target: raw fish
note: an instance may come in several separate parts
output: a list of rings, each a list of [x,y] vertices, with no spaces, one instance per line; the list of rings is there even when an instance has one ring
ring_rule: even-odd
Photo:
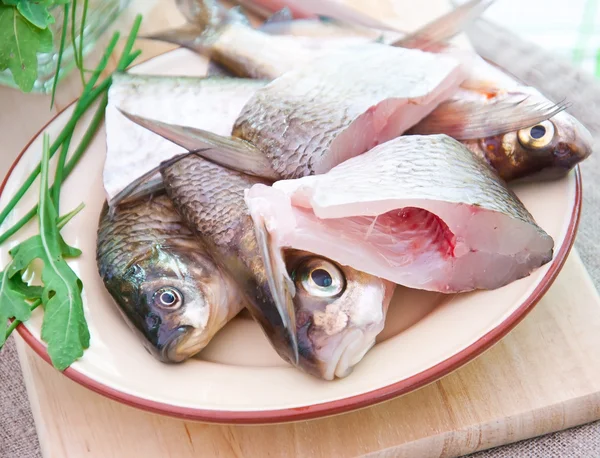
[[[472,154],[464,145],[445,135],[402,136],[378,146],[364,154],[348,160],[324,174],[277,182],[271,187],[256,185],[247,193],[246,201],[254,219],[264,220],[269,236],[276,246],[307,250],[368,273],[413,288],[452,293],[477,289],[495,289],[527,275],[553,258],[553,239],[536,224],[524,206],[488,166]]]

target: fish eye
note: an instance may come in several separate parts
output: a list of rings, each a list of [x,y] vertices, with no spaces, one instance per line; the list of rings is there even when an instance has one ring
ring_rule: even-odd
[[[318,297],[333,297],[338,295],[345,289],[345,279],[341,270],[333,263],[321,258],[311,258],[306,260],[297,268],[292,276],[301,287],[310,295]]]
[[[526,148],[533,148],[531,149],[543,148],[549,145],[554,138],[555,128],[552,122],[548,121],[545,121],[529,128],[523,129],[518,131],[518,138],[521,145]]]
[[[168,287],[166,288],[162,288],[158,290],[154,293],[153,298],[154,304],[158,307],[165,309],[173,310],[179,308],[183,303],[183,299],[181,293],[175,288]]]

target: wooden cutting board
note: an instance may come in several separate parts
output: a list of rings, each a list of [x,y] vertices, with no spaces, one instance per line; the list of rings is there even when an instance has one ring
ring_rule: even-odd
[[[367,409],[326,419],[276,426],[222,426],[193,423],[145,413],[104,398],[76,384],[57,372],[38,357],[17,337],[18,349],[43,453],[46,458],[81,457],[142,457],[147,458],[215,456],[275,457],[412,456],[456,456],[600,419],[600,300],[577,253],[573,252],[552,288],[527,318],[501,342],[471,363],[441,380],[408,395]],[[15,156],[39,126],[51,117],[48,97],[26,96],[12,90],[0,89],[0,101],[16,109],[0,111],[0,125],[11,134],[5,153]],[[402,7],[413,3],[408,0],[380,0],[374,1],[346,0],[356,6],[408,30],[447,10],[446,0],[427,0],[427,7]],[[128,30],[135,12],[142,11],[145,17],[142,33],[179,25],[182,21],[170,0],[135,0],[117,25],[122,30]],[[55,111],[67,104],[79,91],[77,76],[72,74],[61,86]],[[163,44],[140,42],[144,60],[173,47]],[[4,156],[0,169],[3,175],[10,159]]]
[[[149,414],[104,398],[76,384],[53,369],[18,339],[18,349],[43,452],[46,458],[81,457],[141,457],[148,458],[216,456],[258,457],[301,457],[305,458],[358,456],[395,457],[453,457],[586,423],[600,418],[600,299],[575,250],[550,290],[525,320],[497,345],[469,364],[440,380],[408,395],[356,412],[319,420],[272,426],[224,426],[195,423]]]

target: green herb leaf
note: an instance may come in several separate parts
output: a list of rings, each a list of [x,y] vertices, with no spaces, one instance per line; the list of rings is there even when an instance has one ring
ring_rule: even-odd
[[[8,267],[2,274],[0,282],[0,347],[4,344],[5,340],[8,319],[15,318],[21,321],[28,320],[31,314],[29,304],[25,301],[32,296],[33,292],[25,292],[21,285],[23,283],[19,275],[11,278]]]
[[[21,275],[16,275],[18,276],[13,276],[10,280],[10,288],[15,292],[19,293],[28,300],[33,300],[41,297],[43,292],[43,287],[33,285],[29,285],[23,281]]]
[[[40,303],[45,289],[41,286],[27,285],[22,279],[22,274],[29,264],[29,259],[35,259],[42,246],[42,242],[40,236],[34,236],[10,250],[9,254],[12,256],[18,253],[17,259],[10,262],[4,272],[0,273],[0,350],[6,339],[19,323],[29,318],[30,314],[24,309],[33,310]],[[63,227],[84,208],[83,203],[72,211],[58,219],[57,224],[58,230]],[[77,256],[82,252],[65,244],[65,256]],[[7,319],[16,318],[12,325],[6,330]],[[24,300],[37,300],[32,305]]]
[[[40,29],[44,29],[55,22],[54,17],[49,13],[48,7],[54,2],[45,2],[37,0],[21,0],[17,2],[17,9],[28,21]]]
[[[37,77],[37,52],[50,52],[53,46],[52,33],[49,28],[41,29],[33,25],[19,13],[16,7],[0,5],[0,71],[10,69],[15,82],[23,92],[30,92]]]
[[[39,235],[30,238],[10,251],[13,261],[7,276],[12,278],[12,275],[23,270],[36,259],[41,259],[44,264],[42,274],[43,292],[41,296],[45,311],[41,336],[48,345],[48,352],[55,367],[62,371],[84,354],[83,350],[88,348],[90,336],[83,310],[82,291],[82,282],[63,258],[79,256],[81,251],[68,245],[61,236],[57,223],[58,218],[49,194],[48,179],[49,146],[48,137],[44,135],[44,145],[40,178],[40,196],[38,209],[39,227]]]
[[[44,268],[42,275],[42,281],[44,285],[44,292],[42,299],[45,309],[41,335],[43,340],[48,343],[48,352],[55,367],[60,370],[67,368],[70,364],[83,355],[83,350],[89,347],[90,336],[83,310],[83,303],[81,294],[83,287],[82,282],[64,260],[64,256],[77,256],[82,252],[67,245],[60,234],[57,224],[58,217],[50,197],[48,182],[49,154],[49,141],[46,135],[42,159],[42,168],[40,176],[40,195],[38,211],[40,238],[43,246]]]

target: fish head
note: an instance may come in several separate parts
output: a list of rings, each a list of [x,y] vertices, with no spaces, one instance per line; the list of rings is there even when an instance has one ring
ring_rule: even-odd
[[[321,378],[328,380],[349,375],[354,367],[374,345],[376,337],[383,328],[388,306],[395,286],[389,282],[349,267],[340,265],[326,258],[307,252],[292,250],[286,250],[285,256],[287,268],[295,287],[294,304],[296,319],[296,329],[299,354],[305,370],[308,366],[313,373]]]
[[[216,331],[213,326],[218,308],[227,304],[221,304],[227,295],[221,278],[212,261],[191,244],[170,240],[168,246],[156,245],[128,264],[124,274],[118,277],[109,289],[131,325],[142,337],[142,341],[149,352],[162,361],[168,363],[182,362],[200,351],[210,340]]]
[[[486,156],[505,179],[514,180],[520,179],[535,180],[556,179],[564,176],[592,153],[593,143],[593,137],[586,127],[564,110],[547,120],[526,128],[500,136],[482,139],[482,148],[487,152]]]

